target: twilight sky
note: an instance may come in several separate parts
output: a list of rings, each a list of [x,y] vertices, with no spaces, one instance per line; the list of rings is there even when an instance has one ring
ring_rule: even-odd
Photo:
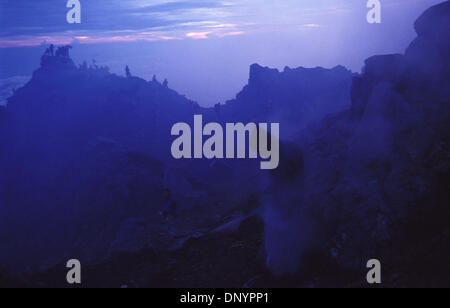
[[[123,69],[128,63],[133,74],[149,80],[154,73],[161,79],[168,77],[170,87],[206,106],[232,98],[247,82],[249,65],[256,62],[281,69],[285,66],[330,67],[341,64],[359,72],[365,58],[375,54],[403,52],[414,37],[413,22],[425,9],[443,0],[382,0],[382,22],[379,26],[366,23],[366,0],[190,0],[183,1],[143,0],[81,0],[82,10],[82,22],[79,26],[66,23],[66,0],[0,0],[0,84],[11,77],[28,76],[37,67],[43,48],[43,42],[59,44],[72,43],[75,47],[72,53],[77,62],[94,59],[101,64],[108,65],[114,73],[123,74]]]

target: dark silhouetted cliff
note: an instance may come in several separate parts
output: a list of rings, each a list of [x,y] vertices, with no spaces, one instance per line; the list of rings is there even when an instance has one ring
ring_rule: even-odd
[[[353,73],[341,66],[332,69],[316,68],[303,68],[291,69],[287,67],[282,73],[275,69],[265,68],[255,64],[251,66],[248,85],[238,94],[235,99],[227,102],[222,111],[222,116],[232,121],[242,118],[247,122],[251,121],[264,122],[262,121],[277,122],[282,124],[285,138],[291,137],[301,129],[316,121],[320,120],[329,114],[348,109],[350,105],[350,90]]]

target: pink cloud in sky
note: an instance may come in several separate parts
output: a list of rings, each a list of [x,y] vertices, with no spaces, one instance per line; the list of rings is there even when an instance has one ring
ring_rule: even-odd
[[[31,47],[38,46],[42,44],[48,44],[63,45],[70,44],[74,39],[70,37],[57,37],[59,36],[51,37],[46,36],[44,37],[22,37],[7,39],[0,39],[0,48]]]
[[[191,32],[186,34],[186,37],[194,39],[208,39],[208,35],[212,33],[213,32]]]
[[[318,24],[304,24],[303,27],[310,28],[319,28],[322,26]]]
[[[232,31],[234,32],[229,32],[217,34],[217,36],[221,37],[234,36],[244,35],[246,33],[243,31]]]
[[[114,36],[104,36],[92,37],[88,36],[62,37],[58,36],[52,37],[48,36],[44,37],[23,37],[7,39],[0,39],[0,48],[29,47],[38,46],[42,44],[67,45],[76,42],[80,44],[92,44],[107,43],[128,42],[145,41],[152,42],[174,40],[181,39],[174,36],[140,34],[138,35]]]

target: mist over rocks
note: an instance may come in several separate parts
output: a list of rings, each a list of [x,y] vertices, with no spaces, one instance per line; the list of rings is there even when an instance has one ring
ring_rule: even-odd
[[[277,275],[287,275],[292,274],[298,271],[301,265],[301,255],[310,248],[312,237],[313,239],[312,221],[308,219],[304,212],[303,201],[305,185],[305,163],[304,154],[301,148],[293,142],[282,142],[280,146],[280,152],[282,155],[280,158],[280,167],[270,172],[268,187],[261,196],[262,214],[265,224],[264,232],[266,256],[266,264],[270,271]]]

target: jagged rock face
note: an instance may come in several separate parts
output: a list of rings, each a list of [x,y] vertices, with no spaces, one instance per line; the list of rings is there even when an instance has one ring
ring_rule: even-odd
[[[278,75],[279,75],[279,71],[276,69],[265,68],[257,64],[253,64],[252,66],[251,64],[250,70],[248,86],[252,88],[262,88],[266,86],[270,86],[276,83]]]
[[[449,18],[450,14],[450,1],[446,1],[442,3],[434,6],[425,11],[417,20],[415,23],[415,29],[419,37],[425,37],[439,45],[448,45],[445,38],[450,36],[450,22]]]
[[[448,99],[449,90],[448,90],[450,62],[448,56],[450,49],[450,1],[446,1],[427,10],[415,23],[415,28],[418,36],[407,49],[404,55],[391,55],[375,56],[367,60],[363,75],[355,77],[352,87],[352,114],[355,119],[359,119],[363,116],[365,109],[374,89],[378,83],[389,82],[405,99],[411,105],[418,107],[426,105],[423,100],[424,96],[435,101],[440,101]],[[428,101],[429,106],[436,103],[432,101]]]
[[[2,107],[0,117],[0,147],[8,150],[0,152],[0,236],[14,233],[15,237],[1,238],[0,259],[6,264],[17,265],[24,271],[23,263],[32,266],[53,265],[71,252],[81,256],[89,262],[106,256],[117,233],[127,229],[121,226],[122,222],[135,217],[146,217],[157,212],[161,203],[163,172],[163,163],[157,157],[168,159],[170,127],[175,122],[192,117],[194,104],[182,96],[158,83],[150,82],[137,78],[124,78],[110,74],[105,68],[85,66],[78,68],[66,54],[45,55],[42,60],[42,67],[35,71],[32,79],[9,99],[6,112]],[[29,236],[30,231],[37,235],[37,240]]]
[[[14,119],[12,133],[17,134],[16,139],[21,140],[28,138],[34,139],[31,135],[42,136],[56,134],[62,138],[74,138],[88,140],[100,136],[114,140],[125,146],[136,147],[141,149],[146,148],[148,152],[161,156],[151,143],[169,143],[168,139],[159,136],[169,131],[172,124],[192,116],[195,109],[195,104],[184,97],[156,82],[147,82],[139,78],[123,78],[109,73],[107,68],[94,66],[77,68],[69,57],[44,55],[43,60],[43,66],[34,72],[32,80],[19,90],[9,101],[8,109],[10,117]]]
[[[71,69],[76,69],[75,63],[73,61],[70,57],[54,56],[46,56],[44,55],[41,59],[41,67],[45,69],[51,70],[52,69],[57,70],[61,70],[62,68]]]
[[[401,90],[414,105],[422,103],[416,98],[421,96],[421,92],[434,97],[434,101],[429,102],[428,109],[439,109],[441,104],[448,100],[450,93],[448,86],[450,81],[450,77],[448,73],[450,69],[450,61],[447,56],[450,52],[450,1],[446,1],[427,10],[415,23],[415,28],[418,36],[406,50],[405,55],[406,68],[402,77],[399,82]]]
[[[311,143],[306,143],[304,149],[306,158],[305,165],[315,167],[306,171],[306,192],[304,205],[315,209],[319,215],[313,220],[328,221],[323,224],[332,228],[326,246],[337,261],[344,266],[357,269],[364,265],[355,263],[376,254],[389,256],[389,252],[376,249],[391,241],[396,228],[407,223],[410,214],[420,208],[426,208],[431,205],[422,201],[431,198],[439,186],[432,184],[438,179],[449,178],[448,155],[449,133],[448,127],[450,111],[448,101],[450,85],[448,63],[444,52],[450,41],[450,35],[434,36],[433,31],[443,34],[448,31],[448,25],[443,31],[439,28],[450,21],[449,1],[425,11],[416,24],[418,38],[413,42],[404,55],[375,56],[367,60],[363,75],[355,77],[352,88],[352,106],[350,114],[343,113],[321,123],[316,130],[311,132],[314,136]],[[447,153],[436,162],[432,153],[443,153]],[[351,216],[353,221],[346,222]]]
[[[282,139],[292,139],[298,131],[309,124],[322,119],[325,115],[344,110],[349,107],[350,101],[349,91],[353,74],[341,65],[332,69],[316,68],[303,68],[291,69],[287,67],[282,72],[255,64],[251,66],[248,85],[237,95],[235,100],[229,101],[221,111],[222,118],[234,121],[238,119],[242,121],[279,122],[282,129]]]

